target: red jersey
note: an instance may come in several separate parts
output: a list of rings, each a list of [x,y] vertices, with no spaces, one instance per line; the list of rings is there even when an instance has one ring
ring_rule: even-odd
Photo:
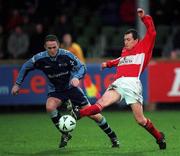
[[[146,15],[142,18],[141,19],[142,21],[145,25],[147,30],[145,35],[143,39],[138,42],[131,50],[127,50],[126,48],[123,48],[121,55],[122,56],[114,60],[107,61],[107,67],[117,67],[116,76],[116,78],[123,77],[139,77],[142,72],[148,64],[152,56],[152,51],[154,46],[156,34],[156,31],[151,16],[147,15]]]

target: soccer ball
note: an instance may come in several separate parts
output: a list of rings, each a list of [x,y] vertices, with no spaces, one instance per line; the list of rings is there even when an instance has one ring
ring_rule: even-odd
[[[76,120],[70,115],[63,115],[59,120],[59,127],[62,132],[70,132],[74,130],[76,126]]]

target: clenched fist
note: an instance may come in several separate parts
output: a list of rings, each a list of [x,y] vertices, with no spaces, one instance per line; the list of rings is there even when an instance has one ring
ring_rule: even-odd
[[[139,17],[141,18],[145,16],[145,12],[142,8],[138,8],[137,11]]]
[[[105,62],[104,61],[101,65],[101,70],[102,70],[107,67],[107,63]]]
[[[79,86],[80,82],[78,78],[72,78],[71,82],[70,82],[72,86],[77,87]]]
[[[11,91],[11,94],[15,96],[16,95],[18,95],[20,89],[19,85],[15,84],[14,84]]]

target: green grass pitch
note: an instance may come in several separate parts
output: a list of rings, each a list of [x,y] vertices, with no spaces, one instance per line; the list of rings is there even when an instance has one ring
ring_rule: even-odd
[[[131,112],[114,112],[105,111],[103,114],[111,126],[116,132],[120,140],[121,144],[121,148],[110,148],[111,144],[109,139],[93,121],[87,118],[84,118],[78,121],[76,129],[72,133],[73,137],[66,148],[62,149],[58,149],[60,135],[52,123],[47,113],[26,113],[0,114],[0,156],[71,156],[180,156],[180,118],[179,116],[180,112],[176,111],[145,112],[145,115],[151,119],[156,126],[163,131],[166,135],[167,145],[167,149],[163,151],[159,150],[154,138],[149,134],[142,128],[135,123],[133,116]]]

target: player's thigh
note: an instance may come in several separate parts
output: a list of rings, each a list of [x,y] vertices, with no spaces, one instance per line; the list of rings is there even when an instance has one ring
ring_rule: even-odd
[[[49,113],[50,112],[54,110],[59,106],[60,106],[60,105],[62,101],[59,99],[55,97],[48,97],[47,101],[46,102],[46,109]]]
[[[134,115],[134,117],[137,122],[142,125],[145,125],[146,121],[146,119],[143,112],[143,108],[142,104],[141,104],[137,102],[137,103],[132,104],[130,105]]]
[[[120,95],[117,91],[112,89],[113,90],[107,90],[103,95],[97,102],[98,103],[103,107],[106,107],[120,100],[121,96]]]

